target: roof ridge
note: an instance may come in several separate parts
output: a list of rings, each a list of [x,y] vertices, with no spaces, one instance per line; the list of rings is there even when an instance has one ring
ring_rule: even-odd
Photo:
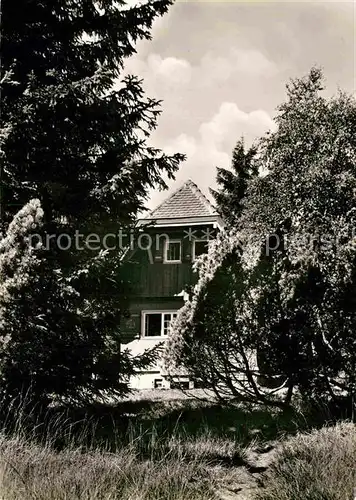
[[[153,209],[149,212],[145,218],[145,219],[150,218],[151,214],[156,211],[157,211],[166,203],[184,188],[190,180],[189,178],[188,181],[186,181],[178,188],[174,191],[166,198],[159,204]]]
[[[216,209],[214,206],[204,194],[200,189],[196,183],[195,183],[190,179],[185,183],[192,189],[195,194],[197,194],[200,199],[206,206],[211,212],[211,215],[216,215],[217,213]]]
[[[184,203],[191,203],[195,206],[195,212],[198,216],[199,212],[204,216],[217,216],[218,214],[216,209],[195,183],[190,178],[175,190],[156,207],[147,214],[144,219],[159,219],[164,218],[163,214],[170,210],[174,213],[176,217],[183,216],[182,212],[184,208],[189,210],[190,205]],[[194,209],[191,215],[193,217]],[[176,209],[181,205],[180,208]]]

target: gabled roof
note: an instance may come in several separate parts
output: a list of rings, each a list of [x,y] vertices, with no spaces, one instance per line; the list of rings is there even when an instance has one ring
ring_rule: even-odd
[[[156,225],[184,224],[193,222],[198,223],[217,223],[220,225],[222,222],[215,208],[204,195],[193,181],[189,179],[177,190],[172,194],[145,217],[144,221],[154,221]]]

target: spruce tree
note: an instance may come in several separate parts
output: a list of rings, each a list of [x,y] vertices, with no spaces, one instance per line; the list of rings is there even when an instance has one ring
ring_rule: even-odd
[[[243,139],[239,139],[233,151],[232,156],[231,169],[227,169],[219,167],[217,169],[217,181],[219,188],[218,190],[210,190],[214,198],[219,212],[228,225],[235,225],[241,214],[243,206],[243,202],[249,183],[258,173],[258,168],[256,160],[256,148],[252,146],[247,151]]]
[[[125,392],[129,375],[152,359],[149,353],[135,360],[121,345],[120,319],[125,309],[129,286],[121,265],[122,249],[107,251],[78,247],[75,238],[76,231],[85,236],[93,232],[99,237],[134,223],[138,212],[143,210],[149,188],[166,188],[163,177],[173,178],[183,156],[179,154],[169,156],[149,145],[147,141],[160,113],[160,102],[144,95],[141,80],[131,75],[122,78],[125,59],[135,53],[135,43],[142,39],[149,39],[153,20],[167,11],[171,0],[160,0],[130,7],[122,0],[56,0],[45,2],[5,0],[2,5],[1,124],[1,207],[2,231],[7,238],[14,217],[33,199],[37,199],[43,213],[41,226],[32,225],[30,230],[39,234],[43,243],[34,250],[40,263],[35,274],[14,293],[13,300],[2,305],[5,317],[15,316],[13,323],[3,321],[0,335],[8,340],[0,359],[3,395],[12,396],[20,390],[31,390],[37,400],[42,397],[47,402],[57,396],[73,401],[93,398],[106,391],[118,394]],[[71,246],[65,250],[59,248],[58,237],[64,233]],[[4,267],[1,274],[2,287],[12,271]],[[21,302],[15,298],[20,292]]]

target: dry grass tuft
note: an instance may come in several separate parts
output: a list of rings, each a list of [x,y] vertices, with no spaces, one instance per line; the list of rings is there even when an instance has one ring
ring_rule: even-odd
[[[356,424],[343,422],[331,427],[327,427],[307,433],[303,433],[289,439],[283,444],[277,459],[263,479],[262,484],[265,488],[256,496],[256,500],[354,500],[356,481]]]
[[[227,408],[187,401],[179,404],[175,401],[156,406],[139,401],[125,407],[125,412],[133,416],[126,417],[122,408],[94,408],[89,412],[75,414],[58,412],[43,415],[29,412],[21,405],[3,418],[0,425],[0,500],[212,500],[224,498],[271,500],[354,500],[351,494],[356,483],[356,427],[348,422],[308,433],[300,433],[286,440],[286,434],[305,428],[291,415],[273,415],[257,409]]]
[[[25,442],[17,438],[8,439],[2,436],[0,440],[0,492],[2,500],[95,500],[111,500],[115,499],[126,500],[189,500],[211,500],[215,497],[202,467],[201,461],[192,459],[188,462],[168,456],[160,460],[142,460],[137,457],[134,447],[127,447],[115,453],[109,453],[97,450],[83,452],[79,449],[68,449],[58,452],[54,451],[50,446],[41,446]]]

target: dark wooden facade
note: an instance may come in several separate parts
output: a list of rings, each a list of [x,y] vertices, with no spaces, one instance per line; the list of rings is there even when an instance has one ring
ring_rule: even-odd
[[[215,210],[196,185],[192,181],[188,181],[150,214],[149,218],[139,221],[129,249],[125,256],[126,276],[129,276],[131,284],[131,295],[129,301],[129,315],[122,320],[121,331],[128,346],[134,354],[140,354],[147,348],[163,341],[169,334],[169,325],[172,320],[187,298],[189,290],[197,281],[197,274],[193,271],[194,251],[200,241],[200,252],[206,242],[212,240],[223,223]],[[156,387],[156,381],[163,383],[166,379],[159,361],[156,366],[138,376],[135,386],[141,388],[149,388]],[[168,260],[167,244],[180,243],[179,262],[174,258]],[[151,321],[156,324],[151,329],[149,325]]]
[[[130,300],[130,316],[123,321],[122,329],[131,338],[142,334],[140,311],[147,310],[177,310],[184,305],[183,293],[197,281],[197,275],[193,270],[193,242],[194,238],[201,242],[205,237],[208,228],[211,239],[216,232],[212,224],[193,226],[194,236],[189,236],[189,226],[153,229],[145,229],[141,234],[149,235],[150,239],[142,237],[142,247],[146,248],[149,242],[153,242],[147,250],[138,248],[136,239],[136,247],[127,254],[125,265],[129,270],[128,274],[132,285],[132,294]],[[182,246],[181,263],[164,263],[164,246],[166,240],[180,241]]]

